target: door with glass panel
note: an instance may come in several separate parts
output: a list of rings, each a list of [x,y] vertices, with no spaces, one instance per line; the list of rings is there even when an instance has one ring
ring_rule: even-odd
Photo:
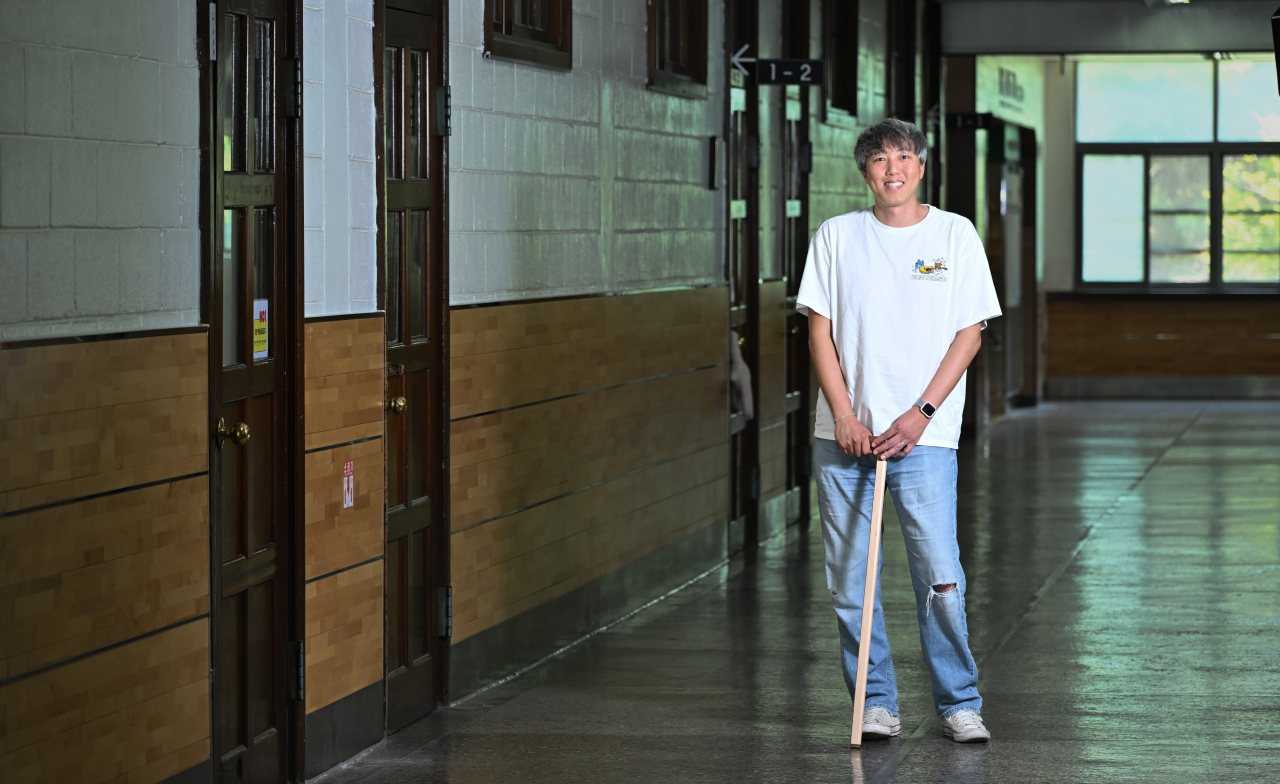
[[[386,416],[386,660],[388,729],[392,732],[430,711],[442,696],[442,636],[447,634],[444,598],[448,581],[442,513],[445,449],[443,342],[445,317],[442,221],[442,120],[433,101],[442,82],[434,1],[387,0],[381,79],[384,183],[384,293],[387,347]]]
[[[214,5],[216,52],[211,162],[217,171],[212,227],[210,330],[211,393],[211,509],[214,753],[215,780],[222,782],[279,782],[287,779],[291,719],[286,662],[291,588],[290,472],[286,463],[291,432],[290,373],[297,337],[287,289],[289,220],[286,126],[280,114],[280,85],[289,26],[281,16],[282,4],[268,0],[225,0]]]

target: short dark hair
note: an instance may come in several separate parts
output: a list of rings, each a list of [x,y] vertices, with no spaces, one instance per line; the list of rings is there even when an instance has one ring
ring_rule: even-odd
[[[858,137],[854,153],[856,163],[860,171],[865,174],[866,161],[874,154],[881,151],[910,150],[914,152],[923,164],[926,160],[928,152],[928,140],[924,133],[914,124],[899,119],[889,118],[865,129]]]

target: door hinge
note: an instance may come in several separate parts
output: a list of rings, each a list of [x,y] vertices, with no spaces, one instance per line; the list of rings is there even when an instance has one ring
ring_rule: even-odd
[[[289,688],[289,698],[301,701],[305,701],[305,641],[295,641],[286,644]]]
[[[303,103],[302,98],[302,63],[301,58],[284,58],[284,64],[286,72],[289,76],[290,88],[284,91],[284,117],[289,118],[300,118],[302,114]]]
[[[451,638],[452,632],[452,586],[440,587],[436,589],[437,616],[437,636],[445,638]]]
[[[440,136],[451,136],[451,86],[445,85],[436,88],[436,134]]]

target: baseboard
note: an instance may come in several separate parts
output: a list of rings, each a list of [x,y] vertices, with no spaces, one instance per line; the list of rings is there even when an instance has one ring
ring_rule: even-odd
[[[305,759],[304,778],[310,779],[345,761],[384,738],[384,682],[380,680],[305,716]]]
[[[727,558],[728,533],[726,521],[719,521],[659,550],[642,557],[594,581],[457,643],[450,651],[449,700],[454,701],[533,664],[569,644],[635,610]]]
[[[1280,375],[1234,375],[1230,376],[1060,376],[1046,378],[1046,397],[1051,400],[1245,400],[1280,398]]]
[[[168,777],[160,782],[160,784],[211,784],[213,777],[212,759],[204,761],[181,772]]]

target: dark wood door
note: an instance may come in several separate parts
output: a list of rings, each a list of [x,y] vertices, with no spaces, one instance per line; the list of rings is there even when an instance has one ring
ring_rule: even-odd
[[[211,97],[215,122],[211,163],[217,172],[214,205],[209,215],[212,294],[210,312],[212,502],[214,775],[220,782],[278,782],[288,779],[291,716],[287,688],[287,650],[292,575],[290,509],[290,367],[296,343],[287,258],[289,220],[284,124],[279,112],[281,86],[293,81],[283,66],[289,26],[281,14],[283,4],[266,0],[224,0],[216,5],[216,86]]]
[[[387,352],[386,644],[387,722],[393,732],[432,710],[442,695],[443,601],[447,580],[440,503],[444,483],[443,344],[445,309],[442,198],[442,118],[434,101],[442,84],[435,3],[389,0],[385,12],[382,73],[385,257],[384,276]]]
[[[751,420],[741,411],[732,412],[730,423],[730,500],[729,551],[734,552],[756,543],[758,536],[758,503],[760,496],[759,443],[759,232],[758,178],[761,155],[759,132],[758,88],[754,78],[746,76],[729,62],[729,57],[748,45],[747,54],[755,56],[758,5],[752,0],[726,5],[726,71],[729,75],[730,104],[726,123],[728,219],[726,272],[730,288],[730,340],[736,342],[750,375],[751,396],[755,410]]]

